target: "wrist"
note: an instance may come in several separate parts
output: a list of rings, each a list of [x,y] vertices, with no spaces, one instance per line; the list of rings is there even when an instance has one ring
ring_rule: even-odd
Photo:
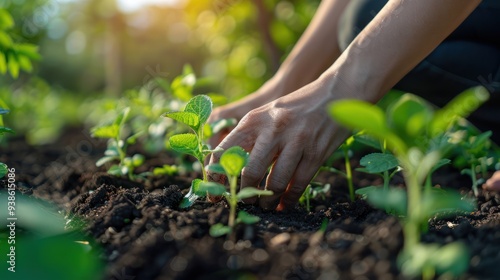
[[[346,51],[325,73],[318,78],[318,81],[324,83],[327,87],[332,99],[354,99],[366,101],[372,103],[376,103],[388,89],[384,89],[382,73],[374,73],[368,64],[363,62],[364,61],[358,54],[350,54]]]

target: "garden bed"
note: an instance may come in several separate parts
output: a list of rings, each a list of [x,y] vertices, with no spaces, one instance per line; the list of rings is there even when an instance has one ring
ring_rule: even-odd
[[[406,279],[400,273],[396,262],[397,256],[403,245],[402,228],[398,219],[372,207],[362,200],[350,202],[346,183],[342,177],[322,173],[320,180],[331,184],[332,188],[326,198],[312,201],[312,211],[308,212],[299,206],[287,213],[265,212],[256,207],[242,204],[238,206],[262,219],[255,225],[239,225],[233,236],[214,238],[209,235],[210,226],[219,222],[227,223],[229,211],[224,201],[216,203],[198,202],[189,210],[178,209],[178,205],[193,178],[200,177],[196,173],[172,176],[157,176],[143,182],[136,182],[106,174],[104,168],[96,168],[95,163],[105,150],[105,142],[91,139],[85,129],[71,129],[57,143],[38,147],[31,147],[20,138],[10,141],[8,150],[3,149],[1,161],[16,169],[17,188],[22,193],[51,202],[73,217],[80,217],[85,223],[84,232],[102,248],[100,256],[106,265],[104,279]],[[498,279],[500,272],[500,195],[479,191],[477,211],[449,219],[430,221],[429,232],[422,236],[422,241],[444,244],[461,240],[470,248],[471,256],[469,268],[463,279]],[[451,168],[445,168],[437,172],[434,183],[460,190],[462,194],[472,195],[470,180]],[[173,164],[175,160],[166,153],[147,156],[145,164],[138,172],[151,170],[164,164]],[[355,171],[354,186],[359,187],[380,184],[380,179]],[[325,219],[328,223],[324,232],[319,229]],[[395,176],[394,181],[402,183],[402,179]],[[352,164],[355,168],[359,163],[354,159]]]

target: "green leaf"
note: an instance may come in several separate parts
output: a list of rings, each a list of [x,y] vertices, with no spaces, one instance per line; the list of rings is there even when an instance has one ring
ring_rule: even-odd
[[[8,172],[8,166],[5,164],[0,162],[0,179],[4,177]]]
[[[389,128],[387,127],[384,112],[379,107],[363,101],[355,100],[348,100],[346,99],[333,102],[329,104],[328,110],[333,119],[337,122],[351,129],[364,131],[368,134],[380,140],[386,140],[391,147],[402,152],[407,150],[406,146],[402,140],[391,132]]]
[[[132,164],[134,167],[138,167],[142,165],[144,163],[145,159],[145,157],[143,155],[139,154],[134,154],[132,158]]]
[[[17,56],[20,69],[21,69],[27,72],[31,72],[33,68],[32,64],[29,58],[23,55],[18,54],[18,56]]]
[[[390,188],[387,190],[381,187],[370,186],[362,189],[359,189],[355,192],[367,198],[365,199],[372,205],[377,208],[390,211],[398,215],[406,215],[407,199],[406,191],[402,189],[396,188]]]
[[[415,143],[419,136],[426,132],[426,128],[432,119],[434,113],[430,107],[423,99],[411,94],[405,94],[387,109],[387,123],[391,130],[401,138],[411,143]]]
[[[417,244],[412,247],[410,251],[403,251],[403,253],[398,256],[398,262],[404,275],[415,277],[420,275],[425,271],[430,269],[439,274],[449,273],[452,274],[451,276],[457,277],[464,273],[468,268],[470,254],[466,246],[459,242],[455,242],[440,246],[437,244]]]
[[[92,129],[91,134],[92,137],[99,138],[104,138],[111,139],[118,138],[119,130],[119,126],[115,124],[111,124],[113,125],[108,125],[97,127]]]
[[[425,221],[437,214],[440,214],[440,217],[445,216],[454,215],[460,212],[471,212],[475,210],[476,204],[472,200],[464,198],[457,192],[452,190],[440,191],[436,191],[432,191],[424,194],[422,201],[422,215],[421,219]]]
[[[205,124],[209,117],[212,111],[212,107],[213,105],[211,100],[208,96],[204,95],[198,95],[194,97],[193,97],[186,105],[184,112],[190,112],[195,114],[199,117],[199,121],[200,125],[201,125]]]
[[[13,134],[15,133],[14,130],[10,129],[12,128],[4,127],[0,127],[0,135],[3,135],[5,133],[9,133]]]
[[[200,196],[206,196],[207,193],[216,196],[224,195],[227,192],[226,187],[218,183],[212,182],[200,182],[199,187],[195,193]]]
[[[226,173],[224,169],[221,164],[215,163],[213,164],[211,164],[206,167],[207,169],[207,171],[214,173],[223,174],[225,175]]]
[[[169,141],[171,148],[179,152],[183,153],[187,153],[197,157],[199,156],[198,147],[198,139],[196,135],[194,134],[177,134],[177,135],[170,136]]]
[[[14,21],[12,17],[8,11],[4,9],[0,9],[0,30],[4,30],[12,28],[14,25]]]
[[[194,202],[200,197],[195,193],[198,192],[198,191],[200,183],[203,182],[201,179],[194,179],[191,184],[190,190],[189,191],[180,202],[179,207],[182,209],[188,208],[194,204]]]
[[[260,196],[264,195],[265,196],[274,194],[273,193],[273,192],[269,190],[260,190],[253,187],[246,187],[242,189],[241,189],[236,196],[238,200],[241,200],[256,196]]]
[[[467,90],[457,96],[453,99],[441,109],[436,112],[431,124],[431,133],[434,135],[441,133],[448,129],[452,125],[461,117],[466,118],[469,114],[473,112],[481,105],[489,99],[490,95],[488,91],[483,87],[479,86]]]
[[[112,175],[119,176],[126,175],[127,173],[128,172],[123,172],[123,168],[118,165],[114,165],[109,168],[108,173]]]
[[[153,175],[165,175],[172,176],[178,173],[179,171],[177,166],[175,165],[163,165],[162,167],[158,167],[154,168],[153,173]]]
[[[197,131],[200,124],[200,119],[198,115],[192,112],[168,112],[170,113],[166,113],[162,116],[167,117],[168,117],[185,124],[192,128],[193,130]]]
[[[115,160],[119,160],[119,157],[117,156],[106,156],[101,158],[96,162],[96,166],[99,167],[103,165],[108,162]]]
[[[10,73],[13,78],[17,78],[19,75],[20,66],[19,66],[16,55],[12,53],[9,53],[8,56],[8,69]]]
[[[254,224],[260,221],[260,217],[253,215],[250,214],[242,210],[238,212],[238,217],[237,215],[236,223],[242,223],[250,225],[250,224]]]
[[[0,47],[2,47],[5,49],[9,49],[12,47],[13,43],[11,37],[5,32],[1,30],[0,31]]]
[[[41,55],[38,52],[38,47],[37,45],[29,44],[17,44],[14,46],[14,50],[20,55],[22,55],[27,57],[32,60],[39,60],[41,59]]]
[[[457,277],[461,275],[468,270],[469,263],[470,257],[470,253],[468,247],[462,243],[458,242],[452,242],[454,243],[447,244],[443,246],[433,255],[431,259],[435,266],[438,274],[450,273],[454,276]]]
[[[122,127],[125,123],[128,116],[130,112],[130,107],[126,107],[120,112],[114,122],[115,123],[113,124],[118,126],[118,128]]]
[[[126,139],[126,143],[130,145],[134,144],[136,143],[138,138],[144,134],[144,131],[140,131],[130,136]]]
[[[212,225],[209,230],[209,234],[213,237],[218,237],[226,235],[230,233],[231,233],[232,229],[228,226],[226,226],[220,223],[218,223],[213,225]]]
[[[391,169],[395,168],[399,165],[398,161],[393,154],[379,153],[371,153],[361,158],[360,163],[362,166],[366,167],[366,171],[369,173],[380,173],[391,170]]]
[[[248,153],[242,148],[238,146],[234,146],[226,150],[222,155],[220,159],[220,163],[226,172],[227,175],[232,176],[238,176],[247,163],[248,157]]]
[[[7,71],[7,59],[4,53],[0,51],[0,74],[5,74]]]

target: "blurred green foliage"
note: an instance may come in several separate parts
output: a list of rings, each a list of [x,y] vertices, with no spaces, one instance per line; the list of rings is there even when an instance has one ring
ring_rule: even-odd
[[[215,104],[222,104],[239,98],[255,90],[272,75],[306,27],[320,1],[291,0],[287,1],[269,0],[249,1],[237,0],[197,1],[193,0],[175,1],[168,5],[156,6],[144,6],[140,9],[126,12],[122,11],[116,0],[82,0],[74,1],[52,0],[2,0],[0,8],[12,15],[12,25],[5,18],[0,26],[11,26],[8,33],[16,44],[35,50],[34,45],[39,45],[39,52],[43,59],[30,66],[22,57],[19,69],[32,70],[31,74],[22,72],[16,81],[5,75],[0,77],[0,97],[11,111],[12,120],[11,125],[19,134],[26,134],[29,141],[34,144],[48,143],[54,140],[61,129],[69,125],[94,125],[103,120],[112,118],[112,109],[118,110],[131,105],[131,114],[142,110],[143,119],[151,120],[165,101],[164,94],[168,92],[183,101],[187,101],[190,97],[182,96],[182,92],[191,91],[194,95],[203,93],[212,97]],[[188,72],[197,73],[206,78],[198,79],[196,86],[190,85]],[[38,58],[38,54],[28,52],[17,57],[28,56],[28,62]],[[137,104],[126,104],[119,97],[126,97]],[[219,92],[227,97],[214,99],[213,92]],[[193,66],[186,72],[185,64]],[[141,123],[138,117],[134,127]],[[164,126],[157,122],[152,126]],[[12,71],[17,76],[14,65]]]
[[[40,56],[38,53],[36,45],[24,43],[18,43],[15,36],[11,30],[15,24],[14,20],[11,15],[7,10],[0,8],[0,74],[6,74],[8,71],[13,78],[18,78],[20,70],[28,72],[33,71],[32,60],[40,60]]]

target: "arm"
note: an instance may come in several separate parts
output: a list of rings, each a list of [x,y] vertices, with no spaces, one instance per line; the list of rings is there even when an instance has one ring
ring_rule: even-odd
[[[478,0],[391,0],[359,35],[339,58],[324,74],[334,80],[341,80],[345,83],[355,86],[357,90],[355,97],[373,101],[377,100],[422,60],[458,26],[477,6],[482,1]]]
[[[224,118],[234,117],[240,119],[249,111],[294,91],[311,82],[318,78],[335,60],[341,53],[338,44],[337,33],[339,18],[350,0],[327,0],[321,2],[313,19],[301,37],[280,67],[275,75],[256,92],[228,105],[217,108],[214,114],[213,120]],[[322,59],[318,60],[319,55]]]
[[[273,165],[266,182],[266,188],[272,190],[275,194],[269,197],[264,197],[259,200],[261,207],[280,210],[294,205],[320,166],[348,135],[347,131],[339,127],[326,113],[325,105],[332,101],[345,98],[355,98],[375,102],[403,76],[428,54],[470,14],[480,1],[473,0],[391,0],[326,72],[313,82],[296,91],[249,112],[219,146],[224,149],[238,145],[251,152],[249,161],[242,173],[242,187],[259,185],[269,166]],[[210,161],[219,161],[215,154]]]

